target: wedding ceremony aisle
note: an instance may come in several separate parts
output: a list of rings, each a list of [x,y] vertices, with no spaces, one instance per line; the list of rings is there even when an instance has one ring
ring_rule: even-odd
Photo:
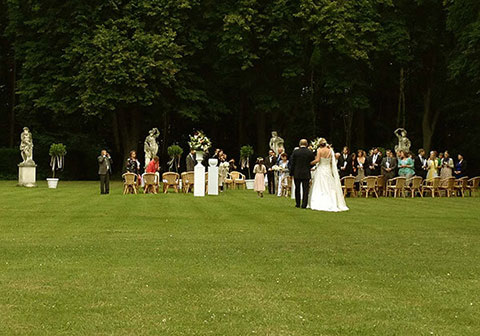
[[[480,197],[452,198],[382,198],[378,199],[346,198],[349,212],[333,213],[296,209],[293,200],[269,195],[261,199],[251,190],[228,190],[215,197],[194,198],[192,194],[122,195],[122,183],[113,181],[110,195],[98,195],[98,182],[62,182],[61,187],[52,190],[43,185],[31,189],[15,187],[15,181],[0,181],[0,335],[111,335],[480,335],[480,243]]]

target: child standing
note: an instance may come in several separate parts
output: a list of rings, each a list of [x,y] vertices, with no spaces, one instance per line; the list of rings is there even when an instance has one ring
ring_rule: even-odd
[[[254,190],[256,191],[259,197],[263,197],[263,193],[265,190],[265,175],[267,171],[265,166],[263,163],[263,158],[257,158],[256,164],[254,167],[253,171],[255,174]]]

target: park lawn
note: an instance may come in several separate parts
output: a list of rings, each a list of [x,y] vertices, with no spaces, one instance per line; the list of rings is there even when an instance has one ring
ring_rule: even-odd
[[[251,191],[228,191],[217,197],[194,198],[191,194],[121,195],[121,183],[113,183],[111,195],[99,195],[97,182],[60,182],[58,190],[48,190],[43,181],[34,189],[18,188],[13,181],[2,181],[0,187],[0,335],[358,335],[480,335],[480,198],[402,199],[348,199],[349,213],[326,213],[294,208],[292,200],[267,195],[261,200]]]

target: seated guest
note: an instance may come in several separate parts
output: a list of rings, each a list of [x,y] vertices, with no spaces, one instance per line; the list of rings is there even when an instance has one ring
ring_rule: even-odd
[[[405,151],[401,150],[399,152],[399,160],[398,165],[399,169],[398,174],[400,176],[405,177],[408,179],[413,176],[415,175],[414,167],[414,163],[412,159],[413,158],[408,157]]]
[[[418,155],[415,157],[414,162],[415,172],[416,176],[421,176],[424,180],[426,177],[427,171],[428,169],[427,164],[427,160],[425,157],[425,150],[423,149],[419,149],[418,151]]]
[[[454,173],[456,178],[460,178],[466,176],[467,176],[467,163],[464,159],[462,154],[458,154],[458,161],[456,165],[455,164],[455,169]]]
[[[445,179],[452,177],[453,176],[452,172],[453,174],[454,163],[452,158],[450,158],[448,150],[444,152],[444,157],[441,162],[440,178]]]
[[[426,179],[428,180],[432,180],[433,178],[438,176],[438,172],[437,174],[438,169],[438,165],[437,154],[435,151],[431,151],[430,154],[430,156],[427,162],[427,167],[428,167]]]
[[[386,153],[386,157],[382,159],[381,168],[382,175],[385,176],[385,180],[387,181],[390,179],[394,178],[396,174],[397,163],[397,159],[393,156],[393,154],[391,150],[387,150]]]
[[[145,171],[145,173],[152,173],[156,174],[156,178],[155,181],[158,185],[160,178],[159,172],[160,170],[159,161],[159,157],[157,156],[155,156],[150,162],[147,167]]]
[[[195,151],[194,149],[191,149],[189,154],[187,155],[186,160],[186,171],[189,172],[194,171],[194,168],[196,164]]]
[[[352,175],[352,167],[351,162],[352,160],[350,152],[348,147],[346,146],[345,146],[342,151],[340,155],[337,159],[337,167],[339,171],[340,178],[347,176]]]
[[[132,173],[136,175],[137,177],[137,184],[140,184],[141,179],[140,172],[140,163],[137,158],[136,151],[132,150],[128,159],[127,160],[126,166],[126,170],[128,173]]]

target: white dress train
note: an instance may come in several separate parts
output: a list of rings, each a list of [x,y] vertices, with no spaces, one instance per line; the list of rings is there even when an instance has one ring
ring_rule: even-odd
[[[320,158],[320,162],[317,165],[312,177],[312,185],[310,191],[308,206],[310,209],[322,211],[335,212],[345,211],[349,210],[346,205],[336,164],[336,162],[333,150],[332,150],[330,158]]]

